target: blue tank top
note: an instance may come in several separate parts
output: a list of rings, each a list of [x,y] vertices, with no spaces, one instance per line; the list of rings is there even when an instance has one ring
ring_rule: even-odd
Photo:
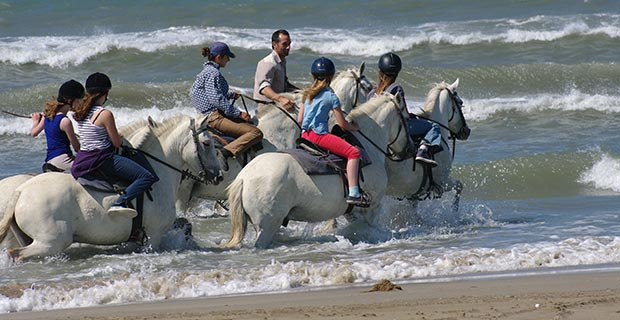
[[[47,145],[47,149],[46,162],[58,156],[63,154],[72,155],[70,146],[70,142],[65,132],[61,130],[60,125],[61,120],[67,116],[64,114],[56,114],[51,120],[47,118],[44,119],[44,129],[46,137]]]

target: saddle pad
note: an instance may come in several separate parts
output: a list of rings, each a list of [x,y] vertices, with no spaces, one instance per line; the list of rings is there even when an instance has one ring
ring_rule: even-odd
[[[96,178],[88,177],[79,177],[76,181],[86,188],[90,188],[101,191],[105,192],[116,193],[116,191],[114,187],[111,183],[106,180]]]
[[[290,154],[302,167],[307,175],[324,175],[337,174],[341,171],[345,171],[346,161],[339,157],[332,154],[326,157],[313,155],[302,149],[288,149],[279,151],[278,152]]]

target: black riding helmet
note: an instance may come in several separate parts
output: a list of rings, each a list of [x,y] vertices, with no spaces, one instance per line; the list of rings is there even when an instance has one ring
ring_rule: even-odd
[[[97,72],[90,75],[87,79],[85,84],[86,90],[90,93],[107,93],[111,89],[112,85],[110,80],[107,75],[102,73]]]
[[[317,79],[322,80],[335,74],[335,67],[333,63],[329,58],[321,57],[313,61],[311,68],[311,74],[317,78]]]
[[[401,60],[399,56],[391,52],[382,55],[379,59],[378,66],[380,70],[384,73],[388,75],[398,75],[402,67]]]
[[[58,91],[57,101],[61,103],[69,103],[68,100],[70,99],[83,98],[85,91],[84,86],[78,82],[72,79],[62,84]]]

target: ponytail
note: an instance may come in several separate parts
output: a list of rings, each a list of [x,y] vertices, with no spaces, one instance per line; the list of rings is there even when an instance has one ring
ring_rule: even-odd
[[[388,75],[381,71],[379,71],[379,81],[377,85],[376,92],[378,94],[382,94],[388,86],[395,82],[396,79],[396,75]]]
[[[212,54],[209,47],[203,47],[202,50],[201,54],[202,56],[207,58],[209,61],[213,61],[214,60],[216,56]]]
[[[108,93],[106,92],[88,92],[85,97],[79,105],[74,108],[74,112],[73,117],[76,121],[81,121],[85,119],[89,112],[91,108],[95,103],[98,99]]]
[[[52,100],[54,101],[49,101],[45,103],[44,116],[46,118],[50,120],[54,119],[53,118],[59,110],[61,108],[66,105],[69,105],[65,102],[60,102],[56,100]]]
[[[310,104],[314,98],[325,88],[329,86],[333,77],[333,74],[332,76],[328,76],[324,79],[319,79],[315,77],[314,76],[314,81],[312,85],[308,88],[303,91],[302,96],[302,102],[304,102],[308,100]]]

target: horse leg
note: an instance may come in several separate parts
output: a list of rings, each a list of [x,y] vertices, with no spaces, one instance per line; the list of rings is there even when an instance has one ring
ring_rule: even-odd
[[[266,216],[260,223],[257,239],[255,243],[256,248],[264,249],[270,246],[275,235],[279,228],[282,223],[283,219],[277,219],[273,216]]]
[[[68,226],[67,222],[63,221],[55,221],[50,228],[45,228],[46,235],[32,235],[33,241],[27,246],[10,250],[8,252],[11,257],[16,260],[32,257],[39,257],[55,255],[61,252],[73,243],[73,233]]]
[[[453,212],[457,212],[459,209],[460,203],[460,199],[461,193],[463,189],[463,185],[459,180],[455,180],[454,183],[454,185],[452,187],[456,192],[455,198],[453,204],[452,203],[452,208]]]

